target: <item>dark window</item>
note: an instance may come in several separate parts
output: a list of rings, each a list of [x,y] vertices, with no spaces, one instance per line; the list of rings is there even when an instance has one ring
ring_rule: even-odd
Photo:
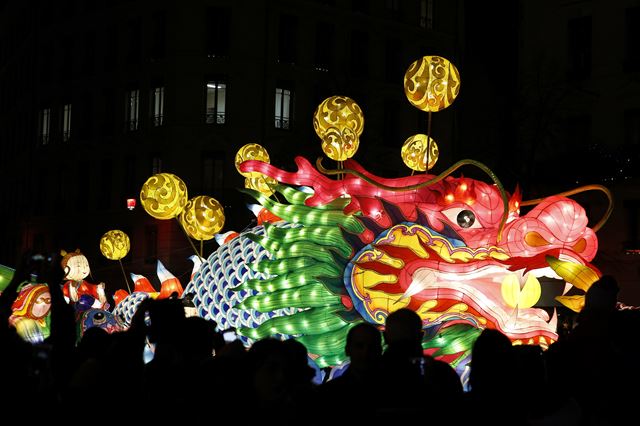
[[[158,233],[157,225],[146,225],[145,228],[145,263],[151,264],[156,263],[157,259]]]
[[[222,188],[223,184],[224,170],[224,153],[220,152],[216,152],[214,153],[205,153],[202,158],[203,192],[208,193],[218,189]]]
[[[111,207],[112,199],[112,176],[113,164],[112,160],[108,159],[103,159],[100,164],[100,201],[99,203],[100,209],[109,210]]]
[[[73,68],[74,62],[73,47],[74,39],[70,37],[64,39],[63,46],[63,50],[61,68],[61,80],[66,82],[71,80],[73,77]]]
[[[216,57],[229,57],[230,44],[231,12],[228,8],[216,7],[209,7],[206,12],[206,42],[207,56],[211,58]]]
[[[69,202],[70,200],[72,186],[75,186],[77,183],[77,179],[74,179],[72,174],[68,166],[58,169],[57,174],[58,182],[57,195],[54,202],[55,204],[55,209],[58,211],[68,210],[71,206]]]
[[[420,0],[419,11],[419,26],[428,30],[433,30],[433,0]]]
[[[640,71],[640,7],[633,7],[625,10],[625,54],[624,65],[626,71]]]
[[[589,77],[591,73],[592,37],[592,19],[590,15],[582,17],[570,19],[567,26],[567,34],[568,38],[567,42],[568,54],[568,77],[574,79],[583,79]]]
[[[318,22],[316,26],[315,53],[315,70],[327,72],[332,68],[333,62],[334,41],[335,27],[333,24],[322,22]]]
[[[205,122],[208,124],[224,124],[226,121],[226,94],[227,86],[225,82],[214,80],[207,81],[205,86],[206,94],[206,103]]]
[[[387,40],[385,44],[385,80],[389,83],[396,83],[401,82],[405,71],[401,68],[406,65],[400,61],[402,46],[400,40]]]
[[[157,12],[152,15],[152,36],[150,54],[152,60],[158,60],[164,58],[166,46],[166,17],[165,12]]]
[[[352,10],[355,12],[363,13],[364,14],[368,14],[369,10],[370,0],[352,0],[351,4],[352,6]]]
[[[81,179],[77,179],[77,196],[75,201],[74,206],[79,212],[85,212],[89,209],[91,196],[92,194],[90,188],[90,177],[85,177]],[[79,164],[79,169],[81,169],[83,165]],[[91,169],[86,172],[91,174]]]
[[[84,35],[84,58],[83,69],[86,75],[93,75],[95,68],[95,63],[96,37],[95,32],[91,31]]]
[[[162,160],[160,156],[158,155],[153,155],[151,159],[151,175],[154,175],[162,172]]]
[[[352,76],[357,77],[369,77],[369,34],[361,31],[353,31],[351,37],[351,44],[350,67]]]
[[[49,45],[44,48],[41,53],[41,63],[39,73],[40,79],[43,83],[47,83],[51,82],[51,76],[53,72],[53,65],[52,67],[53,59],[53,46]]]
[[[400,0],[385,0],[385,14],[395,19],[399,19],[401,15],[400,12]]]
[[[118,35],[116,27],[112,26],[106,30],[106,51],[104,57],[104,66],[106,70],[111,70],[115,69],[118,63]]]
[[[130,194],[134,194],[139,187],[138,187],[136,179],[136,158],[132,156],[127,156],[125,159],[123,178],[123,191],[126,197],[130,197]]]
[[[288,15],[281,15],[280,18],[278,33],[278,61],[281,63],[295,64],[297,60],[297,33],[298,19],[296,16]]]
[[[135,64],[139,63],[141,54],[142,33],[141,30],[141,18],[137,17],[130,20],[128,23],[127,31],[128,43],[127,58],[126,56],[127,63],[131,64]]]
[[[103,134],[109,136],[113,135],[115,126],[115,120],[116,102],[114,91],[107,89],[103,91],[104,101],[104,108],[102,124],[102,130]]]

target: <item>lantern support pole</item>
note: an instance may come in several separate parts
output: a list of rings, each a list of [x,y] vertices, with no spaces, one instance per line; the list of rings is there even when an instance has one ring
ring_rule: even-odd
[[[275,189],[270,185],[268,181],[265,177],[265,175],[261,174],[260,177],[262,180],[272,193],[273,196],[275,197],[276,201],[280,203],[280,201],[277,195],[277,193]]]
[[[432,113],[429,109],[428,113],[427,128],[427,153],[426,158],[425,173],[428,174],[430,167],[430,157],[431,137],[430,139],[431,129]]]
[[[119,264],[129,293],[130,294],[132,293],[131,290],[123,265],[121,259],[118,259]]]
[[[176,216],[176,220],[178,223],[180,229],[182,229],[182,230],[193,250],[197,257],[202,257],[199,253],[193,242],[184,228],[180,222],[178,218],[178,216]]]
[[[203,241],[205,240],[200,240],[200,257],[203,258]]]

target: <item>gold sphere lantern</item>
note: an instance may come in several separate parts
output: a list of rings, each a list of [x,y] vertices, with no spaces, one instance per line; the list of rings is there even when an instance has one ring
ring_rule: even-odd
[[[153,217],[157,219],[171,219],[178,216],[187,203],[188,199],[188,195],[186,185],[180,178],[173,174],[169,173],[161,173],[151,176],[143,185],[140,194],[140,200],[146,212]]]
[[[410,103],[417,108],[426,112],[436,112],[444,109],[451,105],[459,93],[460,87],[460,76],[456,67],[448,59],[438,56],[425,56],[411,64],[405,74],[404,79],[404,88],[405,94]]]
[[[100,244],[100,251],[105,257],[111,260],[119,260],[125,257],[128,253],[130,249],[130,240],[127,234],[120,230],[110,230],[101,237]]]
[[[192,238],[202,241],[211,239],[224,227],[225,218],[223,206],[214,198],[204,195],[200,195],[189,200],[179,216],[179,221],[188,235]]]
[[[404,143],[401,150],[401,156],[404,163],[412,170],[423,172],[432,168],[438,160],[439,152],[436,142],[431,137],[429,143],[426,135],[422,134],[417,134],[408,138]],[[431,151],[427,154],[428,149]]]
[[[322,150],[328,157],[336,161],[343,161],[353,156],[356,152],[359,146],[359,138],[363,131],[364,123],[364,117],[361,109],[354,100],[345,96],[333,96],[324,100],[317,108],[314,114],[313,123],[314,129],[316,133],[322,141]]]

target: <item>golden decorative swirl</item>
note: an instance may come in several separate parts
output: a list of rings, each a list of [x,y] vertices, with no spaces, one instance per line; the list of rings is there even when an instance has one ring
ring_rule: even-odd
[[[579,187],[572,190],[559,193],[554,195],[562,196],[566,197],[591,190],[597,190],[603,192],[607,196],[609,203],[608,207],[604,215],[597,224],[592,227],[593,231],[596,232],[607,222],[612,212],[614,205],[612,193],[605,187],[601,185],[593,184]],[[520,205],[525,206],[535,205],[538,204],[548,197],[539,198],[530,200],[522,201]]]
[[[239,166],[245,161],[252,160],[256,160],[261,161],[266,163],[270,163],[270,159],[268,154],[265,148],[258,144],[254,143],[250,143],[245,145],[238,150],[235,157],[235,166],[240,174],[247,178],[256,178],[262,175],[258,172],[241,172]]]
[[[146,212],[153,217],[157,219],[170,219],[179,215],[187,203],[188,197],[187,189],[185,184],[180,178],[173,174],[169,173],[160,173],[150,177],[143,185],[140,194],[140,200]]]
[[[210,240],[223,228],[225,220],[224,210],[222,205],[215,199],[204,195],[200,195],[189,200],[186,206],[180,214],[179,221],[188,235],[197,240]]]
[[[322,173],[328,175],[339,175],[344,173],[348,173],[356,176],[374,186],[381,189],[396,192],[411,191],[433,185],[442,180],[459,168],[465,165],[474,165],[486,173],[492,179],[500,193],[503,203],[503,212],[498,230],[497,242],[501,241],[502,234],[508,215],[509,210],[508,199],[504,187],[495,173],[484,164],[474,160],[468,159],[464,159],[457,162],[440,174],[429,180],[417,184],[400,187],[389,186],[378,182],[355,170],[351,169],[345,169],[333,170],[325,169],[322,165],[322,157],[318,157],[316,161],[316,167]]]
[[[405,164],[412,170],[423,172],[433,167],[437,161],[439,154],[438,146],[433,138],[429,138],[431,143],[427,143],[427,136],[423,134],[417,134],[408,138],[404,143],[401,150],[401,157]],[[431,149],[429,155],[427,155],[427,149]],[[427,156],[429,160],[427,169]]]
[[[413,106],[426,112],[436,112],[446,108],[453,103],[459,92],[460,88],[460,76],[458,71],[454,65],[448,60],[439,56],[425,56],[410,65],[404,77],[404,88],[406,97]]]
[[[111,260],[119,260],[125,257],[128,253],[130,249],[130,240],[127,234],[120,230],[110,230],[101,237],[100,244],[100,251],[105,257]]]
[[[322,149],[328,157],[336,161],[343,161],[353,156],[357,150],[359,145],[359,138],[363,131],[364,123],[364,117],[361,108],[351,98],[344,96],[333,96],[324,100],[317,108],[314,114],[313,123],[314,129],[316,133],[322,141]]]
[[[262,174],[258,177],[252,178],[245,178],[245,188],[253,189],[260,192],[268,197],[272,195],[275,191],[275,188],[278,183],[275,179]]]

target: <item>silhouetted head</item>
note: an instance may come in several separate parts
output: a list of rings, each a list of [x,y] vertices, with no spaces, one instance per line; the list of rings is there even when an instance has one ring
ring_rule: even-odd
[[[584,309],[590,310],[607,311],[616,310],[617,296],[619,289],[617,282],[613,276],[609,275],[603,275],[599,280],[595,281],[587,291],[585,297],[585,304]]]
[[[391,313],[387,318],[385,325],[384,338],[386,343],[390,345],[399,342],[416,342],[421,344],[423,336],[422,320],[416,312],[406,308],[403,308]]]
[[[380,331],[372,324],[364,322],[356,325],[351,328],[347,335],[345,350],[345,354],[350,358],[350,368],[359,368],[366,369],[376,364],[379,360],[382,354],[382,337]]]
[[[498,330],[487,328],[483,330],[474,343],[472,351],[470,379],[470,383],[472,390],[490,393],[488,389],[504,388],[506,379],[512,371],[514,358],[512,350],[512,344],[509,338]]]

